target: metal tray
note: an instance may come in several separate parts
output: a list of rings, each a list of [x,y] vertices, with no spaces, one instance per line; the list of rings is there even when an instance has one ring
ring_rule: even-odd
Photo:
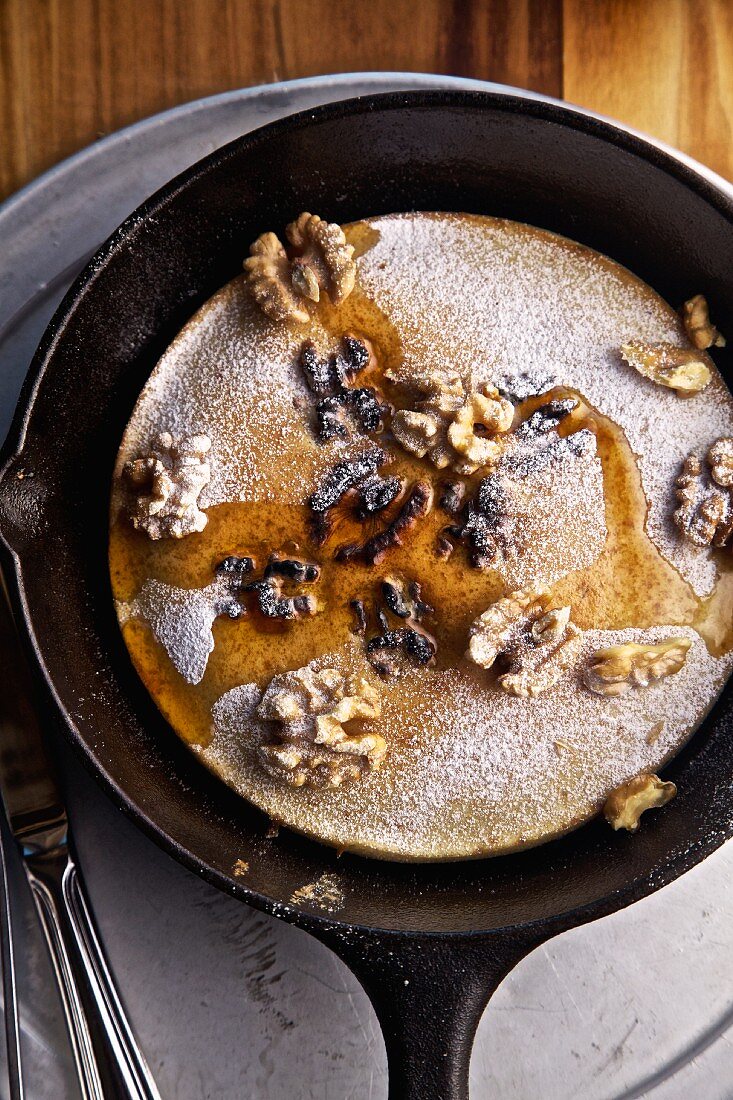
[[[116,811],[64,748],[64,776],[75,835],[101,932],[125,1002],[164,1097],[180,1100],[237,1100],[241,1095],[279,1100],[336,1100],[386,1097],[386,1064],[381,1034],[368,1001],[350,972],[324,947],[295,928],[251,910],[205,885],[162,853]],[[627,1100],[643,1096],[671,1100],[695,1093],[699,1100],[730,1100],[733,1091],[733,848],[730,844],[677,882],[627,910],[559,937],[527,958],[496,993],[479,1029],[472,1065],[472,1098],[499,1096],[517,1100]],[[4,436],[24,374],[41,333],[73,277],[102,240],[141,200],[182,169],[237,135],[296,110],[369,92],[431,87],[487,88],[482,82],[415,74],[373,73],[322,77],[241,90],[184,105],[109,136],[37,179],[0,208],[0,247],[5,260],[0,278],[0,439]],[[14,900],[19,919],[24,1044],[31,1096],[40,1100],[76,1095],[56,1004],[48,997],[49,975],[20,876],[15,878]]]

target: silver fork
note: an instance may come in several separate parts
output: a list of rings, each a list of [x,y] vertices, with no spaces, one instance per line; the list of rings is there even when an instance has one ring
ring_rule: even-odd
[[[24,1098],[12,942],[12,925],[6,874],[7,823],[18,845],[45,938],[61,998],[83,1100],[110,1100],[110,1096],[133,1100],[161,1100],[152,1074],[130,1027],[96,933],[80,875],[69,844],[67,816],[46,749],[32,697],[31,677],[22,657],[5,590],[0,591],[0,667],[4,673],[0,687],[0,787],[7,816],[2,837],[3,863],[0,921],[8,1051],[8,1068],[13,1100]]]

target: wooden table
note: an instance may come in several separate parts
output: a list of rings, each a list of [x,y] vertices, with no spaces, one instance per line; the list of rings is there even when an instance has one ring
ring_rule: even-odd
[[[101,136],[145,116],[187,100],[246,85],[334,71],[389,70],[439,72],[495,80],[551,94],[611,115],[683,149],[729,178],[733,178],[733,0],[0,0],[0,199],[58,161]]]

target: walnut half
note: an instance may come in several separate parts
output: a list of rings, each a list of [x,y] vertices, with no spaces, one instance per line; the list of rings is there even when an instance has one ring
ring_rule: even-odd
[[[621,354],[625,361],[642,375],[663,386],[674,390],[681,395],[693,395],[703,390],[711,380],[711,372],[695,351],[681,348],[669,343],[646,344],[640,341],[633,341],[621,346]]]
[[[614,830],[625,829],[634,833],[639,827],[641,814],[651,808],[661,807],[670,801],[678,793],[675,783],[662,781],[656,774],[644,773],[612,790],[607,798],[603,808],[604,816]]]
[[[681,309],[682,318],[688,337],[696,348],[703,350],[712,346],[721,347],[726,346],[726,340],[710,321],[708,303],[703,295],[698,294],[684,303]]]
[[[326,222],[317,215],[304,212],[286,227],[286,235],[296,254],[292,262],[291,282],[295,290],[302,296],[318,303],[321,290],[327,293],[334,304],[339,304],[352,292],[355,283],[356,267],[353,259],[354,247],[348,244],[343,230],[338,224]]]
[[[584,683],[592,692],[610,697],[622,695],[636,688],[645,688],[681,670],[685,663],[691,640],[685,637],[674,637],[654,645],[647,645],[632,643],[622,644],[597,651],[593,654],[584,673]]]
[[[376,718],[382,713],[379,695],[364,677],[345,677],[335,669],[327,668],[318,671],[306,666],[298,670],[275,676],[267,688],[257,709],[260,718],[278,723],[277,741],[260,746],[260,763],[269,774],[293,787],[335,788],[359,779],[369,771],[379,767],[386,753],[386,743],[382,735],[366,732],[349,734],[344,727],[350,720]]]
[[[724,438],[717,441],[709,450],[707,456],[708,470],[704,469],[701,460],[694,454],[688,455],[676,483],[675,493],[678,503],[672,519],[688,540],[698,546],[726,546],[733,531],[733,440]]]
[[[278,322],[289,320],[306,323],[310,315],[306,305],[307,301],[319,302],[321,292],[326,292],[334,304],[339,304],[352,292],[355,283],[356,267],[353,257],[354,247],[348,244],[344,232],[338,224],[326,222],[317,215],[304,212],[286,228],[286,236],[291,247],[291,256],[273,232],[262,233],[250,247],[250,255],[244,262],[247,285],[258,306],[271,319]]]
[[[537,696],[555,684],[576,660],[581,645],[581,632],[570,620],[570,608],[548,609],[548,597],[544,591],[527,589],[517,591],[495,602],[470,626],[467,658],[487,670],[500,658],[506,669],[497,682],[509,694],[525,698]]]
[[[413,406],[394,413],[391,426],[394,436],[404,449],[418,457],[426,457],[439,469],[450,467],[462,475],[471,475],[479,469],[494,462],[502,451],[498,439],[510,430],[514,415],[514,405],[488,384],[479,391],[466,392],[461,376],[453,371],[436,370],[406,378],[388,372],[386,378],[406,392]]]
[[[717,485],[730,489],[733,485],[733,437],[724,437],[717,440],[708,450],[707,459],[712,479]]]
[[[124,474],[135,497],[129,509],[129,515],[134,528],[144,530],[154,541],[168,536],[178,539],[203,530],[207,523],[207,515],[197,507],[199,495],[210,479],[211,471],[207,457],[212,441],[204,434],[176,440],[166,431],[156,437],[148,453],[127,463],[124,468]]]

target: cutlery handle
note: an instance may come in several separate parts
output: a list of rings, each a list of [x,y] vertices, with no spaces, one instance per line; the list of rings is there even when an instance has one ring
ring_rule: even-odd
[[[136,1041],[124,1012],[95,930],[78,871],[66,846],[51,853],[39,853],[26,858],[27,873],[56,976],[79,1078],[83,1100],[110,1100],[111,1095],[130,1100],[160,1100],[160,1096],[143,1054]]]
[[[15,849],[6,817],[0,813],[0,954],[2,965],[3,1008],[6,1042],[7,1076],[10,1100],[23,1100],[25,1096],[21,1058],[19,1013],[15,969],[15,946],[13,936],[13,922],[8,873],[8,854]]]

